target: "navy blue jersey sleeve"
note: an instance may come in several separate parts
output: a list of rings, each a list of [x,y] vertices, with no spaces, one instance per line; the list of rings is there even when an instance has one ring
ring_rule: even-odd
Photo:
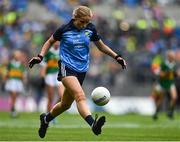
[[[60,41],[62,37],[64,26],[64,25],[60,27],[54,32],[53,37],[55,40]]]
[[[94,25],[93,24],[92,29],[93,33],[90,39],[92,41],[97,41],[101,39],[100,36],[97,31]]]

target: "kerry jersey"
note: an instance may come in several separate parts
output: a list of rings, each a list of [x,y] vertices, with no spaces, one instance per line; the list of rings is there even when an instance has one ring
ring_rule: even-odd
[[[47,63],[47,67],[46,74],[54,73],[58,72],[59,68],[58,67],[59,56],[58,53],[59,55],[58,51],[60,50],[55,50],[52,46],[51,48],[48,52],[44,57],[44,61]]]
[[[159,78],[159,82],[163,88],[168,89],[169,89],[171,85],[175,83],[175,79],[174,75],[175,69],[175,64],[174,63],[170,63],[167,61],[166,61],[162,63],[161,66],[161,71],[165,72],[167,75],[163,77],[161,77]]]
[[[12,60],[8,65],[8,78],[10,79],[14,78],[12,79],[16,79],[21,80],[23,77],[24,71],[25,73],[25,68],[23,64],[22,64],[18,61]]]
[[[73,21],[72,19],[69,23],[58,28],[54,34],[53,33],[53,38],[56,40],[61,41],[60,44],[60,49],[59,53],[61,61],[61,63],[68,67],[69,68],[78,72],[85,72],[88,70],[89,64],[89,47],[90,41],[96,41],[100,40],[100,37],[97,32],[95,26],[91,23],[90,23],[85,27],[87,28],[79,29],[78,29],[74,26]]]

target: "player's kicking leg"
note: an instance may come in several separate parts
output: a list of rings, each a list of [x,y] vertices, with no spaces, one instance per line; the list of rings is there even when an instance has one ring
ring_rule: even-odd
[[[78,111],[79,113],[89,125],[91,128],[94,134],[97,135],[101,134],[101,129],[105,122],[105,116],[101,116],[98,120],[97,114],[95,118],[95,120],[92,116],[89,108],[87,104],[85,94],[81,86],[80,82],[76,77],[72,76],[70,77],[66,77],[68,78],[63,79],[63,83],[66,88],[70,91],[72,96],[76,102]],[[81,78],[78,79],[81,80]]]

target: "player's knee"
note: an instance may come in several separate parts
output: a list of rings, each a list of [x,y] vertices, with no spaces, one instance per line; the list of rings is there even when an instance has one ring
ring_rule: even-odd
[[[86,99],[86,98],[84,93],[80,93],[76,95],[75,98],[76,102],[85,101]]]

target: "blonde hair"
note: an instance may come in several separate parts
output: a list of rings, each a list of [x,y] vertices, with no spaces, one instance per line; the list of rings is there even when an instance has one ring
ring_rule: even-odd
[[[86,6],[78,6],[78,7],[74,9],[72,14],[73,18],[73,19],[85,17],[92,18],[93,14],[90,8]]]

